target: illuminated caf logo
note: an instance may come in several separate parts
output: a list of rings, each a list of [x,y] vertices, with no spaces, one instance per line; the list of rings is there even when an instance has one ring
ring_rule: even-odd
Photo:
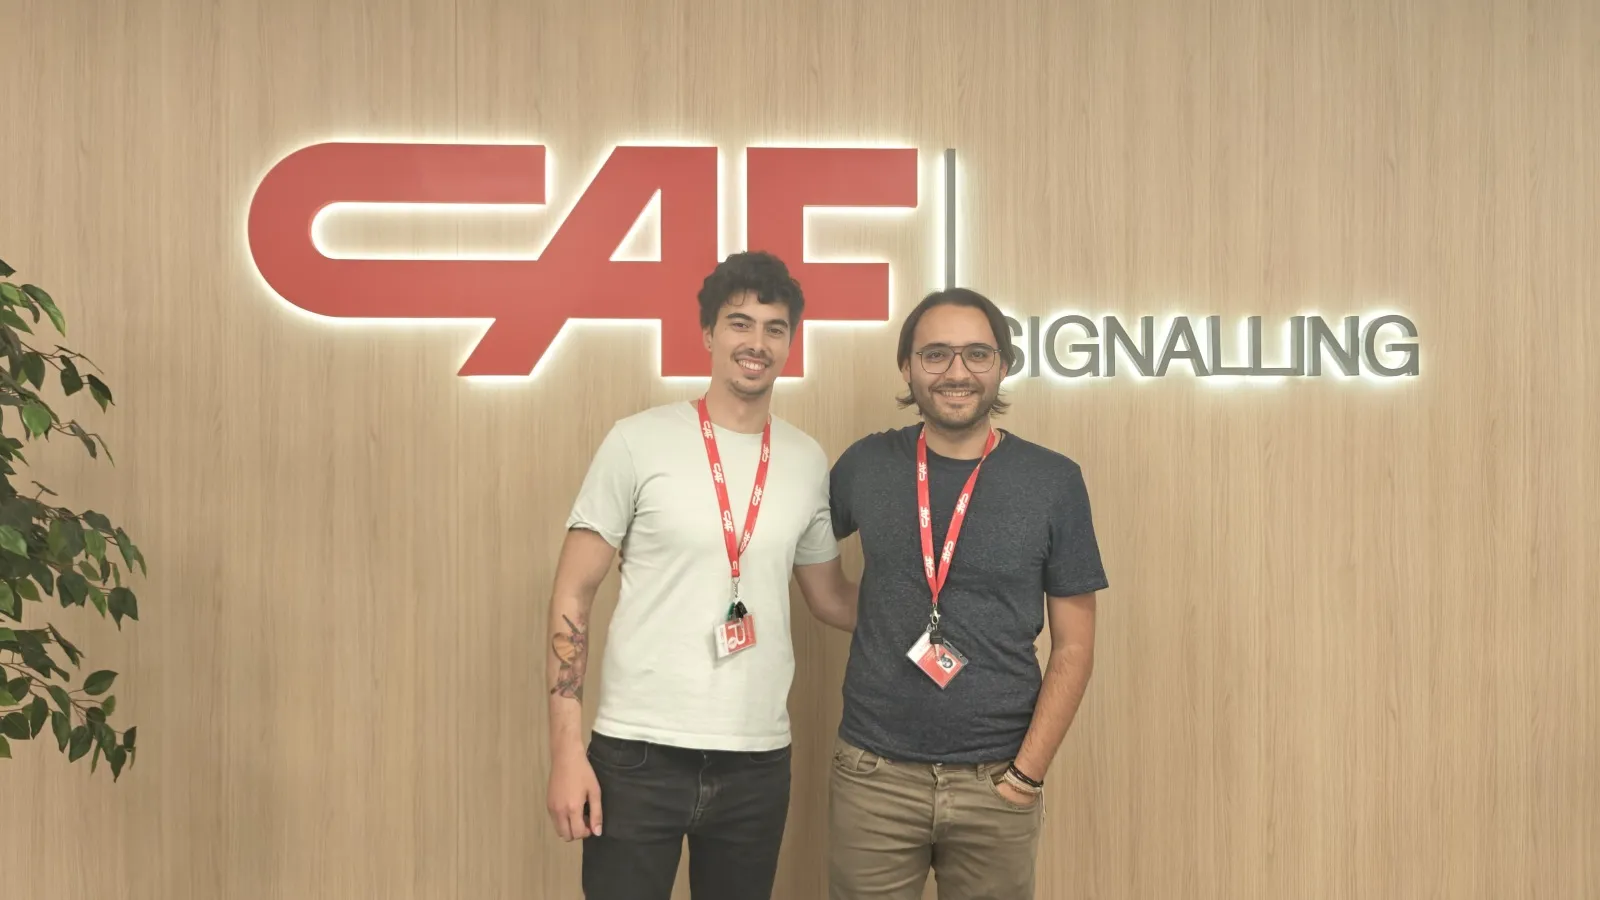
[[[461,207],[546,205],[547,148],[543,144],[327,141],[299,148],[270,166],[250,198],[246,227],[250,256],[266,286],[294,308],[327,319],[483,321],[486,327],[456,374],[463,376],[530,376],[557,348],[557,340],[574,321],[658,322],[661,377],[704,377],[710,373],[691,299],[719,259],[722,224],[722,152],[717,146],[625,145],[614,146],[538,255],[509,258],[334,257],[318,246],[316,222],[336,206],[381,206],[406,214],[420,204]],[[1390,378],[1419,374],[1417,330],[1404,315],[1333,318],[1294,316],[1265,334],[1260,316],[1225,325],[1220,317],[1133,320],[1073,314],[1008,320],[1022,354],[1010,377],[1093,378],[1191,376],[1208,379],[1343,376]],[[803,377],[808,324],[817,322],[888,323],[891,303],[890,262],[879,260],[807,261],[806,212],[815,209],[912,213],[921,206],[920,153],[915,147],[744,147],[741,196],[747,245],[782,257],[807,293],[807,311],[782,377]],[[952,284],[957,255],[954,150],[943,153],[944,278]],[[655,259],[618,259],[617,251],[643,212],[656,203],[661,246]]]

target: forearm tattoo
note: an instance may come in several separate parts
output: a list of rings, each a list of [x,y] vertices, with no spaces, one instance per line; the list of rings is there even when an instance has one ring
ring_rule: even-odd
[[[571,618],[563,616],[568,630],[556,632],[552,638],[552,649],[559,663],[559,668],[551,694],[582,701],[587,658],[587,648],[586,617],[579,616],[579,624],[574,624]]]

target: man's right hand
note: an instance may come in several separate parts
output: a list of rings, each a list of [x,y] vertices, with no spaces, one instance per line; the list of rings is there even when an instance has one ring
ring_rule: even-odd
[[[547,809],[561,838],[567,842],[601,834],[603,821],[600,788],[592,767],[583,751],[562,753],[553,759],[547,794]]]

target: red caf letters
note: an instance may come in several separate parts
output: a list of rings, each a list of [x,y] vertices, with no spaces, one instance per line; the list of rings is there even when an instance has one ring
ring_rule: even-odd
[[[711,146],[617,146],[537,259],[335,259],[322,255],[312,241],[311,224],[321,209],[336,203],[545,204],[546,147],[536,144],[325,142],[294,151],[274,165],[258,186],[248,212],[248,241],[255,264],[269,286],[292,305],[331,318],[480,318],[493,320],[458,373],[462,376],[530,374],[570,319],[655,319],[661,322],[661,376],[702,376],[710,374],[692,298],[718,260],[718,150]],[[889,269],[886,263],[803,262],[803,220],[805,207],[917,207],[917,149],[755,147],[746,149],[748,245],[782,257],[806,292],[805,320],[887,321],[889,306]],[[660,261],[611,261],[611,257],[655,192],[660,191]],[[803,324],[782,375],[803,376]]]

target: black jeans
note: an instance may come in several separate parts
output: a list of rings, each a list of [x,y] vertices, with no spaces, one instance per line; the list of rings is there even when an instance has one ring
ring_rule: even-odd
[[[670,900],[685,837],[689,843],[689,874],[692,900],[769,900],[772,891],[790,800],[791,748],[758,752],[699,751],[621,739],[595,733],[587,751],[601,790],[602,834],[583,840],[582,881],[587,900]]]

